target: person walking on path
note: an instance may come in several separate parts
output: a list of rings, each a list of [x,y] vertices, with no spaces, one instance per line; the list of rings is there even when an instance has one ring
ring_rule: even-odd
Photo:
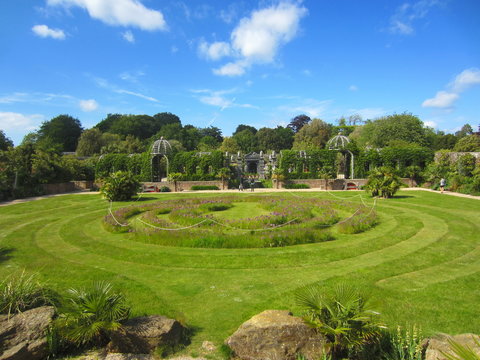
[[[443,178],[441,178],[440,183],[440,189],[441,193],[443,193],[446,185],[446,180]]]

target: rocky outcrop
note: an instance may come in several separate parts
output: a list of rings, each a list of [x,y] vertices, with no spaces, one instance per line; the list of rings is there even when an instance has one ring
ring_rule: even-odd
[[[425,360],[448,360],[442,353],[453,354],[450,348],[449,340],[452,340],[457,343],[461,345],[470,347],[480,357],[480,346],[474,341],[480,342],[480,336],[472,334],[463,334],[452,336],[445,334],[439,334],[434,337],[427,339],[425,345],[426,347]]]
[[[44,306],[25,311],[22,313],[9,316],[5,315],[0,315],[0,360],[33,360],[45,358],[48,354],[48,347],[46,337],[46,332],[54,317],[54,308],[50,306]]]
[[[158,347],[175,346],[181,342],[186,330],[178,321],[159,315],[153,315],[151,316],[133,318],[124,322],[121,329],[111,335],[111,341],[107,347],[108,352],[113,353],[122,353],[149,354]]]
[[[310,360],[320,358],[324,352],[325,338],[310,327],[299,317],[294,317],[289,311],[267,310],[244,322],[235,333],[227,339],[226,343],[233,351],[238,358],[245,360],[294,360],[297,354],[301,354]]]

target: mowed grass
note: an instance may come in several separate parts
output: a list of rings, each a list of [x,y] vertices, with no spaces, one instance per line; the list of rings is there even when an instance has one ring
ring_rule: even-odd
[[[162,314],[182,320],[195,330],[192,343],[185,351],[192,354],[202,354],[201,343],[207,339],[219,346],[244,321],[265,309],[288,309],[300,315],[293,296],[295,290],[307,284],[320,283],[328,287],[339,281],[350,282],[371,293],[375,308],[382,313],[384,321],[391,327],[401,324],[418,324],[426,335],[437,332],[458,333],[471,332],[480,333],[478,318],[480,291],[480,201],[420,191],[403,191],[395,198],[375,202],[380,223],[368,232],[354,235],[338,234],[333,226],[334,241],[280,248],[234,249],[217,249],[168,247],[135,241],[127,234],[112,234],[103,228],[102,219],[107,213],[109,204],[98,195],[69,195],[9,206],[0,207],[0,278],[25,269],[29,272],[37,272],[42,280],[60,293],[69,288],[87,285],[94,280],[108,280],[124,292],[130,301],[135,315]],[[302,193],[280,195],[316,197],[333,200],[337,197],[373,207],[374,200],[359,192]],[[261,211],[253,203],[243,203],[217,215],[239,217],[248,217]],[[195,196],[208,198],[222,194],[159,194],[142,197],[141,202]],[[115,203],[114,208],[125,207],[130,203]]]

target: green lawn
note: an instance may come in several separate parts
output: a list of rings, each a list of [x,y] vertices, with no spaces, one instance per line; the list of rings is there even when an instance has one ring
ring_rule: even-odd
[[[299,314],[291,295],[300,286],[317,282],[330,286],[337,281],[347,281],[369,290],[386,323],[392,325],[414,323],[419,324],[427,335],[436,332],[460,333],[467,332],[480,333],[480,324],[477,320],[480,286],[480,201],[420,191],[403,191],[394,199],[376,201],[380,224],[367,232],[355,235],[337,234],[334,229],[335,241],[281,248],[233,249],[180,248],[160,246],[131,240],[127,234],[112,234],[102,227],[102,217],[107,214],[108,204],[97,195],[68,195],[0,208],[0,278],[16,271],[38,272],[41,279],[58,291],[87,284],[96,279],[106,279],[125,292],[134,309],[134,315],[158,313],[181,319],[197,330],[187,353],[200,354],[202,341],[208,340],[220,345],[243,321],[265,309],[289,309]],[[189,196],[209,197],[218,195],[202,194],[148,194],[149,201]],[[226,216],[239,216],[251,210],[243,204],[225,212]],[[335,192],[337,196],[361,203],[358,192]],[[333,194],[305,192],[281,196],[316,196],[332,200]],[[375,202],[362,193],[363,200],[370,206]],[[114,209],[128,205],[116,202]]]

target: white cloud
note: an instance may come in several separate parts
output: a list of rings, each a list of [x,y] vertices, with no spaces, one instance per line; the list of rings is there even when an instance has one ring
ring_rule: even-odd
[[[305,114],[312,118],[318,118],[325,117],[333,101],[331,100],[321,100],[321,101],[314,99],[304,99],[299,103],[291,105],[283,105],[278,108],[282,111],[286,112],[291,115]]]
[[[452,108],[454,103],[459,99],[461,93],[476,85],[480,85],[480,70],[476,68],[471,68],[463,71],[455,77],[454,81],[448,84],[449,91],[438,91],[434,98],[429,99],[425,100],[422,104],[423,107]]]
[[[458,92],[462,92],[475,85],[480,85],[480,70],[476,68],[471,68],[463,71],[458,75],[456,77],[452,84],[450,85],[453,91]]]
[[[47,4],[51,6],[59,6],[70,7],[75,6],[80,7],[86,10],[92,18],[99,20],[109,25],[118,26],[131,26],[150,31],[159,30],[167,30],[167,26],[162,12],[146,8],[139,0],[47,0]]]
[[[447,108],[452,107],[454,103],[459,97],[459,95],[455,93],[451,93],[444,91],[438,91],[434,98],[427,99],[422,103],[422,107],[426,107]]]
[[[356,115],[360,115],[364,120],[373,119],[383,116],[387,114],[387,110],[386,110],[382,108],[362,108],[360,109],[349,109],[347,112],[347,116]]]
[[[209,45],[206,41],[201,41],[199,47],[199,53],[208,59],[213,60],[218,60],[222,58],[231,54],[231,48],[229,43],[223,42],[215,42]]]
[[[36,25],[32,27],[32,30],[37,36],[45,38],[50,37],[54,39],[60,40],[64,40],[66,36],[63,30],[59,29],[52,29],[50,28],[46,25]]]
[[[139,78],[145,75],[145,72],[141,71],[133,71],[131,72],[127,71],[125,72],[124,72],[119,75],[120,79],[134,83],[138,83],[139,82]]]
[[[115,89],[114,92],[121,94],[125,94],[134,96],[153,102],[159,102],[159,100],[153,97],[148,96],[140,93],[130,91],[122,89]]]
[[[255,108],[255,106],[248,104],[242,104],[236,103],[236,98],[232,97],[231,99],[226,97],[225,95],[232,94],[238,90],[234,89],[217,91],[206,89],[201,89],[199,90],[191,90],[192,93],[197,94],[202,94],[201,96],[197,95],[196,96],[199,100],[201,102],[208,105],[219,107],[221,111],[231,107],[250,108]]]
[[[213,70],[214,74],[224,76],[239,76],[244,74],[246,65],[243,65],[245,64],[241,62],[238,62],[234,63],[228,63],[221,67]]]
[[[99,106],[97,102],[93,99],[90,99],[86,100],[81,100],[79,101],[79,105],[82,110],[82,111],[87,112],[95,111],[98,107]]]
[[[127,41],[131,43],[133,43],[135,42],[135,38],[133,34],[130,30],[128,30],[122,33],[122,37]]]
[[[349,90],[353,92],[358,91],[358,87],[355,85],[350,85],[349,88]]]
[[[424,121],[424,126],[427,127],[431,128],[435,128],[439,125],[434,121]]]
[[[159,100],[153,97],[145,95],[141,93],[135,92],[120,88],[117,86],[108,82],[107,80],[100,78],[96,77],[92,78],[99,87],[107,89],[115,93],[129,95],[141,98],[150,101],[155,102],[159,102]]]
[[[29,94],[16,92],[11,95],[7,95],[2,97],[0,97],[0,104],[8,104],[18,102],[23,102],[28,101],[28,98]]]
[[[34,129],[44,120],[44,116],[37,114],[29,115],[25,115],[20,113],[8,112],[0,112],[0,128],[7,131],[17,130],[24,131],[30,131]]]
[[[391,16],[389,30],[391,33],[405,35],[411,35],[415,33],[414,27],[414,23],[420,19],[425,18],[428,14],[432,8],[443,3],[443,0],[418,0],[420,1],[409,3],[404,3],[396,9],[395,13]]]
[[[256,63],[270,63],[274,61],[280,47],[290,41],[297,35],[300,21],[307,13],[307,9],[296,2],[284,0],[275,5],[252,12],[249,17],[242,18],[230,35],[230,43],[224,42],[215,42],[211,44],[202,41],[200,48],[200,53],[209,59],[217,60],[225,56],[231,56],[237,58],[237,61],[232,61],[218,68],[213,70],[214,74],[225,76],[239,76],[244,74],[247,68]]]

